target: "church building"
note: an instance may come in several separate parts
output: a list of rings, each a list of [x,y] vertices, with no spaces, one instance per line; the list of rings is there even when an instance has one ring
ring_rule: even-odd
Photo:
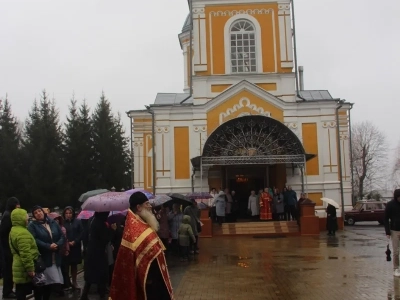
[[[213,188],[235,190],[237,196],[247,202],[251,190],[257,191],[266,187],[276,187],[281,190],[286,186],[291,186],[298,196],[304,191],[322,213],[325,207],[320,197],[328,197],[345,204],[345,209],[351,206],[351,181],[349,120],[352,104],[333,96],[326,90],[304,90],[302,82],[302,71],[296,73],[291,0],[189,0],[189,12],[179,37],[184,64],[183,93],[158,93],[153,104],[149,104],[144,110],[132,110],[127,113],[131,119],[132,147],[134,162],[134,186],[161,194],[172,192],[185,194],[194,191],[206,192]]]

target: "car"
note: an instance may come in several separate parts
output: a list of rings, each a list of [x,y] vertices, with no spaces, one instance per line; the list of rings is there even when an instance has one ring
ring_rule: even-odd
[[[353,225],[357,222],[368,221],[378,221],[381,226],[384,222],[384,214],[387,202],[383,201],[378,201],[360,200],[362,201],[357,201],[352,210],[345,212],[345,220],[344,220],[347,225]]]

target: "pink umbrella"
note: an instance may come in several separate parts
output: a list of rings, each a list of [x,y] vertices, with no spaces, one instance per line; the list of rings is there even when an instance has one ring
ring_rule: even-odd
[[[129,208],[129,202],[130,194],[123,192],[109,192],[90,197],[86,200],[82,206],[82,210],[88,210],[98,212],[117,211],[121,211],[125,210]]]
[[[91,211],[83,210],[78,214],[77,219],[89,220],[87,219],[89,219],[94,215],[94,211]]]
[[[87,220],[94,216],[95,211],[82,210],[79,214],[78,213],[77,219],[80,219]],[[119,214],[125,215],[127,214],[127,210],[123,210],[125,211],[110,211],[109,215],[109,219],[112,216],[121,215]]]

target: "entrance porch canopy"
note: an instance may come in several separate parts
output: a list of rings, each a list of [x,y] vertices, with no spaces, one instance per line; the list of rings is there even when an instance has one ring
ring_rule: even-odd
[[[305,153],[304,147],[298,137],[287,126],[275,119],[261,115],[248,115],[229,120],[218,127],[208,138],[204,146],[203,155],[191,159],[194,168],[199,169],[203,166],[222,165],[281,164],[291,163],[301,168],[303,168],[306,161],[316,156],[314,155]]]

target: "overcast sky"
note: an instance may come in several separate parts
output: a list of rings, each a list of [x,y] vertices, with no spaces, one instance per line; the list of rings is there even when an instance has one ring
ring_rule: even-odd
[[[129,0],[110,1],[106,0],[0,0],[0,97],[4,98],[7,92],[17,118],[24,120],[30,110],[33,100],[38,97],[44,88],[56,101],[63,121],[68,110],[69,100],[74,92],[78,100],[85,99],[93,109],[103,89],[110,100],[114,111],[123,114],[123,121],[128,124],[125,112],[132,109],[143,109],[145,104],[153,103],[156,92],[181,92],[183,88],[183,59],[177,36],[181,29],[188,12],[187,0],[148,0],[140,2]],[[305,89],[328,89],[332,96],[356,103],[351,115],[354,121],[371,120],[387,135],[391,148],[396,147],[399,138],[397,122],[400,110],[399,92],[400,78],[399,74],[400,64],[399,56],[400,0],[389,0],[382,3],[364,0],[295,0],[298,62],[305,67]]]

